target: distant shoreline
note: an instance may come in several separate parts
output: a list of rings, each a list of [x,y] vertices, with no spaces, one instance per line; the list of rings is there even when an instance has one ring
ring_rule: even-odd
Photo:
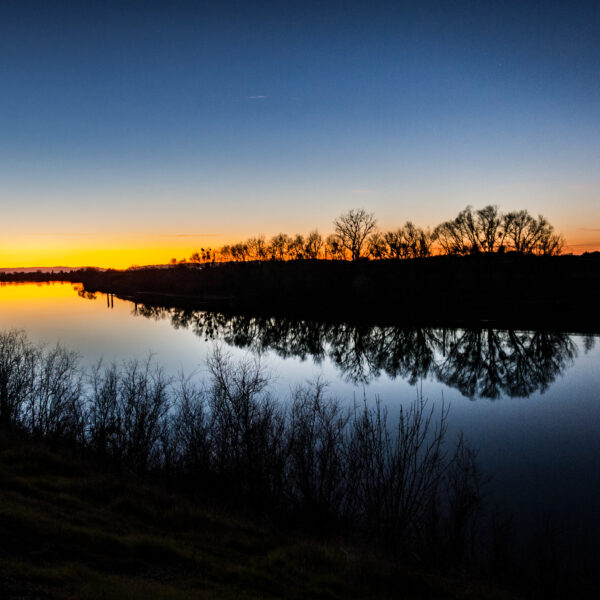
[[[125,271],[88,269],[59,273],[0,273],[0,282],[24,282],[65,281],[81,284],[87,292],[111,293],[130,300],[149,304],[288,317],[404,325],[487,326],[517,328],[536,328],[600,333],[600,254],[577,256],[526,256],[510,254],[457,257],[444,256],[410,260],[346,261],[304,260],[280,262],[276,261],[175,266],[167,269],[152,267]]]

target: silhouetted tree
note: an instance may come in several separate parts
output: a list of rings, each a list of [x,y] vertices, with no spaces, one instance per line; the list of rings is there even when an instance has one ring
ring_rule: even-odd
[[[292,240],[286,233],[279,233],[271,238],[268,248],[269,259],[283,261],[289,256],[289,247]]]
[[[476,224],[478,236],[479,247],[483,253],[493,253],[504,249],[504,241],[506,234],[503,217],[498,211],[498,206],[489,205],[481,209],[476,211]]]
[[[238,243],[231,246],[230,249],[231,256],[234,261],[241,262],[245,262],[249,257],[249,249],[247,243]]]
[[[562,252],[565,242],[542,215],[535,219],[525,210],[504,214],[500,213],[497,206],[489,205],[476,211],[469,205],[454,218],[438,225],[433,231],[419,227],[408,221],[401,227],[393,231],[377,232],[375,216],[362,209],[353,209],[343,214],[334,221],[335,231],[324,240],[316,230],[305,236],[297,233],[293,238],[283,232],[273,236],[267,245],[262,236],[222,247],[218,254],[212,253],[212,261],[218,256],[220,261],[273,260],[277,261],[322,258],[333,260],[356,260],[365,256],[375,259],[405,259],[429,257],[436,252],[448,255],[490,254],[511,251],[523,254],[556,255]],[[203,249],[200,253],[196,252],[189,258],[193,262],[211,261],[211,252]]]
[[[345,260],[346,256],[346,252],[344,247],[341,242],[340,238],[335,234],[330,234],[327,238],[325,244],[325,258],[333,260]]]
[[[462,255],[470,254],[479,251],[479,242],[475,220],[472,208],[469,206],[462,211],[458,215],[454,220],[444,222],[436,227],[434,231],[435,238],[445,254]]]
[[[247,240],[246,245],[248,249],[248,253],[251,260],[265,260],[268,255],[268,248],[264,236],[257,236]]]
[[[372,258],[379,259],[396,259],[419,258],[430,256],[433,242],[433,237],[432,233],[415,226],[412,222],[408,221],[403,227],[396,230],[383,233],[377,232],[373,233],[369,239],[369,253]]]
[[[230,245],[225,245],[220,249],[219,256],[220,254],[220,259],[225,262],[231,259],[232,258],[231,247]]]
[[[509,212],[502,217],[509,249],[522,254],[530,254],[553,255],[560,254],[564,245],[564,241],[560,235],[555,234],[553,226],[540,214],[536,220],[525,210]]]
[[[317,259],[320,257],[323,244],[323,241],[321,236],[316,229],[308,234],[305,243],[304,249],[304,253],[307,259]]]
[[[343,214],[334,221],[335,232],[339,239],[342,246],[350,252],[352,261],[355,261],[360,259],[365,243],[368,237],[376,228],[376,220],[372,213],[368,213],[363,209],[353,209]]]
[[[498,213],[498,207],[490,205],[476,211],[469,206],[459,213],[456,218],[438,225],[434,231],[435,240],[444,254],[464,255],[482,252],[487,254],[508,250],[524,254],[553,255],[560,254],[564,245],[564,239],[559,235],[554,233],[554,229],[541,214],[536,220],[526,210],[516,211],[505,214]]]
[[[379,260],[393,257],[389,256],[388,247],[384,234],[378,232],[374,232],[369,236],[367,244],[367,250],[369,257],[375,260]]]
[[[305,242],[304,237],[300,234],[296,234],[294,238],[289,241],[288,248],[288,257],[293,260],[300,260],[305,258]]]

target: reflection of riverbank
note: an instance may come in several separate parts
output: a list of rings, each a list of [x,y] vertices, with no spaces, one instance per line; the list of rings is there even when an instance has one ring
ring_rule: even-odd
[[[577,354],[577,347],[569,335],[561,333],[482,329],[405,328],[351,325],[268,317],[255,317],[136,304],[133,314],[154,319],[168,319],[175,328],[191,329],[198,336],[209,340],[221,339],[231,345],[257,352],[271,351],[282,357],[310,358],[318,362],[328,359],[337,367],[345,378],[353,382],[367,383],[383,373],[392,378],[403,378],[413,384],[419,380],[432,377],[471,398],[525,397],[537,391],[545,391],[554,380],[571,365]],[[593,346],[594,338],[589,336],[587,344]]]

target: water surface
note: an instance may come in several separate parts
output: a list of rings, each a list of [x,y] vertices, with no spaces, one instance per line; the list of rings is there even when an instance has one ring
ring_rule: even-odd
[[[450,404],[449,432],[453,437],[461,431],[478,450],[482,469],[494,476],[488,488],[490,501],[497,502],[514,515],[517,527],[534,526],[550,516],[562,531],[581,532],[594,538],[600,530],[597,513],[600,505],[600,345],[595,337],[536,331],[409,329],[246,317],[145,306],[99,294],[91,297],[70,284],[51,283],[47,284],[8,284],[0,286],[0,329],[23,328],[33,340],[53,344],[59,342],[81,353],[83,364],[99,360],[118,361],[152,354],[168,371],[203,374],[205,360],[216,342],[225,345],[234,356],[256,355],[273,376],[272,391],[284,401],[292,387],[320,377],[329,382],[330,392],[349,404],[381,398],[393,414],[402,403],[414,399],[419,389],[431,402]]]

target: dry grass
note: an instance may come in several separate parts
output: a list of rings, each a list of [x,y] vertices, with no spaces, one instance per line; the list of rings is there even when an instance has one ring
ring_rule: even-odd
[[[128,477],[97,471],[91,463],[35,445],[0,443],[0,598],[92,599],[297,598],[511,598],[465,580],[457,580],[413,568],[404,568],[340,543],[315,541],[211,508],[201,507],[189,500]]]

